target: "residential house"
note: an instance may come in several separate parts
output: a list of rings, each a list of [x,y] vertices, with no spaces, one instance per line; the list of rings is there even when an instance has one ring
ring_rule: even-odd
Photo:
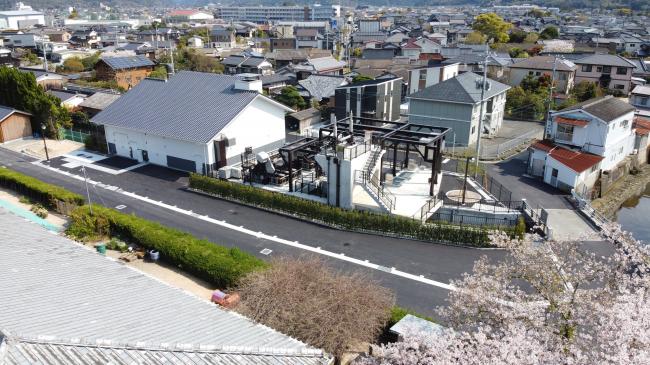
[[[187,39],[187,46],[191,48],[203,48],[204,46],[204,41],[202,37],[197,36],[193,36]]]
[[[577,66],[571,61],[551,56],[537,56],[521,60],[509,65],[509,84],[513,86],[518,86],[526,78],[530,76],[536,79],[542,76],[550,77],[554,82],[554,97],[560,99],[566,99],[574,85]]]
[[[100,59],[95,66],[96,79],[104,81],[115,81],[120,88],[129,89],[135,86],[147,77],[153,71],[154,63],[148,58],[141,55],[130,57],[112,57]]]
[[[97,92],[86,98],[86,99],[78,105],[91,119],[96,115],[118,99],[122,95],[117,94],[101,92]]]
[[[576,73],[576,84],[583,82],[589,82],[596,83],[605,88],[612,90],[616,90],[626,95],[630,92],[632,73],[636,65],[622,56],[614,55],[596,54],[573,61],[578,67]]]
[[[640,49],[643,44],[647,41],[638,36],[629,34],[623,34],[621,37],[623,49],[622,51],[627,53],[631,55],[635,55]]]
[[[438,83],[407,96],[409,103],[408,119],[412,123],[451,128],[454,134],[447,137],[446,143],[466,146],[474,144],[483,132],[492,135],[499,130],[503,122],[506,94],[511,87],[489,78],[484,85],[482,76],[471,72],[467,72]],[[481,108],[481,94],[483,94],[483,109],[484,117],[482,125],[483,130],[479,133],[479,123]]]
[[[295,85],[297,82],[295,73],[292,72],[286,68],[283,68],[274,73],[270,75],[262,75],[261,77],[263,90],[269,95],[274,94],[279,94],[284,86]]]
[[[247,73],[266,75],[271,75],[273,72],[273,66],[264,56],[256,56],[245,54],[239,55],[232,55],[222,60],[222,64],[224,65],[226,72],[232,75],[236,74]]]
[[[270,41],[270,49],[271,51],[288,49],[289,50],[296,49],[297,47],[297,42],[296,38],[290,37],[292,38],[271,38]]]
[[[291,65],[291,68],[296,72],[299,81],[305,78],[313,74],[324,75],[343,75],[343,70],[346,65],[345,61],[339,61],[331,56],[324,56],[326,57],[312,58],[298,64]]]
[[[210,44],[212,48],[230,49],[236,47],[236,38],[234,29],[228,28],[216,28],[211,30],[210,35]]]
[[[273,63],[276,69],[279,69],[289,65],[302,63],[314,58],[318,58],[331,56],[331,52],[328,50],[313,48],[310,49],[276,49],[271,52],[266,52],[265,57]]]
[[[292,132],[299,135],[303,136],[308,134],[311,127],[316,124],[320,123],[322,120],[321,111],[316,108],[309,108],[304,110],[289,114],[286,118],[286,128],[287,132]]]
[[[61,106],[62,106],[71,111],[75,111],[79,109],[79,105],[86,99],[87,95],[78,93],[73,91],[50,89],[47,93],[60,99],[61,101]]]
[[[50,29],[52,30],[46,30],[42,33],[48,37],[49,41],[54,42],[58,42],[65,43],[69,42],[72,36],[73,35],[69,32],[65,30],[56,30]]]
[[[313,100],[322,104],[334,107],[334,98],[337,87],[348,85],[347,79],[343,76],[321,75],[313,74],[298,82],[300,88],[299,91],[306,100]]]
[[[401,45],[401,55],[408,58],[410,60],[414,61],[419,59],[420,57],[420,53],[422,52],[422,48],[420,45],[416,44],[414,40],[408,40],[406,43]]]
[[[433,32],[435,33],[428,34],[426,37],[431,40],[437,43],[438,45],[442,46],[446,46],[447,44],[448,38],[446,34],[438,33]]]
[[[146,79],[110,105],[92,119],[93,123],[104,125],[109,153],[189,172],[212,172],[240,161],[240,156],[248,147],[255,153],[262,151],[271,151],[283,145],[285,138],[285,113],[292,110],[262,94],[262,81],[249,74],[242,77],[185,71],[180,71],[165,81]]]
[[[447,80],[456,76],[459,74],[459,64],[447,62],[446,61],[426,66],[417,67],[409,70],[408,85],[408,94],[412,94],[419,91],[443,81]]]
[[[402,79],[398,77],[392,77],[388,77],[354,83],[338,87],[335,91],[335,114],[338,119],[342,119],[348,117],[351,113],[355,116],[390,121],[396,121],[400,119],[400,110],[402,86]]]
[[[98,48],[99,43],[101,39],[96,31],[91,29],[84,30],[78,30],[72,33],[69,42],[72,45],[76,47],[87,48]]]
[[[28,72],[34,75],[36,79],[37,84],[41,86],[44,90],[55,89],[62,89],[67,84],[68,78],[67,76],[51,72],[46,71],[41,69],[36,69],[20,67],[21,72]]]
[[[543,181],[564,191],[574,191],[582,196],[590,198],[599,194],[595,187],[600,178],[602,186],[605,180],[602,175],[610,175],[617,171],[627,157],[633,152],[635,136],[632,127],[634,116],[634,107],[619,99],[609,96],[605,96],[580,103],[552,114],[546,126],[545,139],[532,145],[529,152],[528,169],[529,174],[541,177]]]
[[[10,49],[0,47],[0,66],[4,66],[17,67],[20,65],[20,59],[18,58],[14,58]]]
[[[91,364],[206,365],[212,364],[231,365],[283,364],[288,365],[327,365],[334,362],[330,356],[295,339],[210,302],[208,298],[187,292],[96,252],[62,235],[55,234],[0,207],[3,242],[0,248],[0,319],[2,326],[0,333],[1,365],[42,364]]]
[[[8,142],[17,139],[28,137],[32,136],[31,115],[32,114],[12,108],[0,105],[0,143]]]
[[[296,48],[322,48],[322,43],[319,37],[319,31],[315,28],[295,28]]]
[[[635,107],[638,111],[642,111],[645,114],[650,113],[650,86],[638,85],[632,91],[630,95],[630,104]]]
[[[446,58],[446,61],[460,64],[459,65],[459,72],[462,73],[466,72],[483,73],[484,62],[486,58],[484,54],[473,52],[470,53],[463,53]],[[507,58],[494,55],[488,55],[488,62],[487,77],[502,82],[507,82],[508,78],[509,65],[513,62],[511,58]]]
[[[137,42],[148,42],[153,43],[158,42],[162,42],[179,39],[180,35],[180,31],[172,28],[155,28],[153,29],[148,29],[140,31],[135,34]]]

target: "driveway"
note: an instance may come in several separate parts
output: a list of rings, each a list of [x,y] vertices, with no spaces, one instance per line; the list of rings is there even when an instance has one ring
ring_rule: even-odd
[[[512,200],[518,200],[525,199],[535,209],[545,208],[548,213],[547,226],[552,229],[551,236],[556,239],[572,239],[579,238],[584,235],[595,233],[593,226],[581,215],[577,212],[566,198],[568,195],[536,178],[528,177],[526,169],[528,156],[528,152],[524,151],[509,159],[493,164],[484,164],[485,169],[494,179],[512,192]]]

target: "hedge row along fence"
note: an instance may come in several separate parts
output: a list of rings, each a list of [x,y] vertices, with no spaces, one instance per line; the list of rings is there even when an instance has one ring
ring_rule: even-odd
[[[254,256],[235,248],[229,248],[217,245],[207,240],[199,239],[188,233],[180,231],[134,215],[124,214],[112,209],[93,204],[91,213],[88,205],[77,208],[71,214],[72,221],[66,232],[71,236],[81,240],[100,237],[116,237],[128,242],[134,243],[149,250],[158,250],[165,261],[195,275],[200,278],[223,288],[235,285],[240,277],[253,271],[265,268],[267,264]]]
[[[354,210],[347,210],[277,192],[273,192],[250,186],[195,174],[190,174],[189,187],[196,190],[220,197],[238,201],[248,204],[273,210],[351,230],[359,230],[385,233],[414,238],[427,241],[461,244],[478,247],[491,247],[488,235],[489,230],[485,228],[471,227],[461,227],[452,225],[424,223],[405,217]],[[511,234],[515,234],[514,229],[509,229]]]
[[[101,237],[116,237],[128,242],[133,243],[145,248],[159,251],[163,260],[215,285],[223,288],[235,285],[242,276],[253,271],[265,268],[268,264],[257,258],[236,248],[228,248],[217,245],[207,240],[199,239],[190,234],[132,215],[121,213],[115,210],[97,205],[92,205],[92,215],[89,206],[85,205],[77,208],[71,213],[71,222],[66,233],[75,238],[82,240]]]
[[[30,200],[41,203],[48,208],[67,215],[78,206],[85,204],[85,200],[83,196],[71,192],[61,187],[46,183],[42,181],[32,177],[7,168],[0,168],[0,186],[13,190],[23,195],[27,196]]]

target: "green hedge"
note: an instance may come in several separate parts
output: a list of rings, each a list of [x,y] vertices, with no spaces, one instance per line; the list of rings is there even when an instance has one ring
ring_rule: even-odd
[[[197,174],[190,174],[189,187],[204,192],[258,206],[275,210],[353,230],[358,229],[402,235],[428,241],[458,243],[480,247],[490,247],[488,230],[474,227],[463,227],[441,224],[423,224],[418,221],[406,217],[355,210],[347,210],[331,206],[318,202],[300,198],[285,194],[273,192],[247,185],[207,177]]]
[[[7,168],[0,168],[0,186],[8,188],[27,196],[33,201],[39,202],[48,208],[60,211],[62,213],[67,213],[63,211],[57,202],[61,202],[67,205],[83,205],[85,201],[84,197],[78,194],[73,193],[61,187],[46,183],[42,181],[32,177]]]
[[[197,238],[190,234],[132,215],[121,213],[115,210],[96,205],[92,206],[92,215],[88,205],[75,209],[71,215],[71,223],[67,230],[68,234],[78,239],[86,239],[96,237],[117,237],[125,241],[136,244],[147,249],[154,249],[160,252],[163,260],[220,287],[228,287],[234,285],[241,276],[250,272],[266,267],[266,263],[255,257],[236,248],[228,248],[217,245],[207,240]]]

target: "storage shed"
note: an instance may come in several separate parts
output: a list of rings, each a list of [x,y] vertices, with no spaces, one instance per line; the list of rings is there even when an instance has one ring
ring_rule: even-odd
[[[6,106],[0,106],[0,143],[4,143],[13,140],[31,136],[32,135],[31,120],[30,122],[31,114],[26,112],[17,110]]]

